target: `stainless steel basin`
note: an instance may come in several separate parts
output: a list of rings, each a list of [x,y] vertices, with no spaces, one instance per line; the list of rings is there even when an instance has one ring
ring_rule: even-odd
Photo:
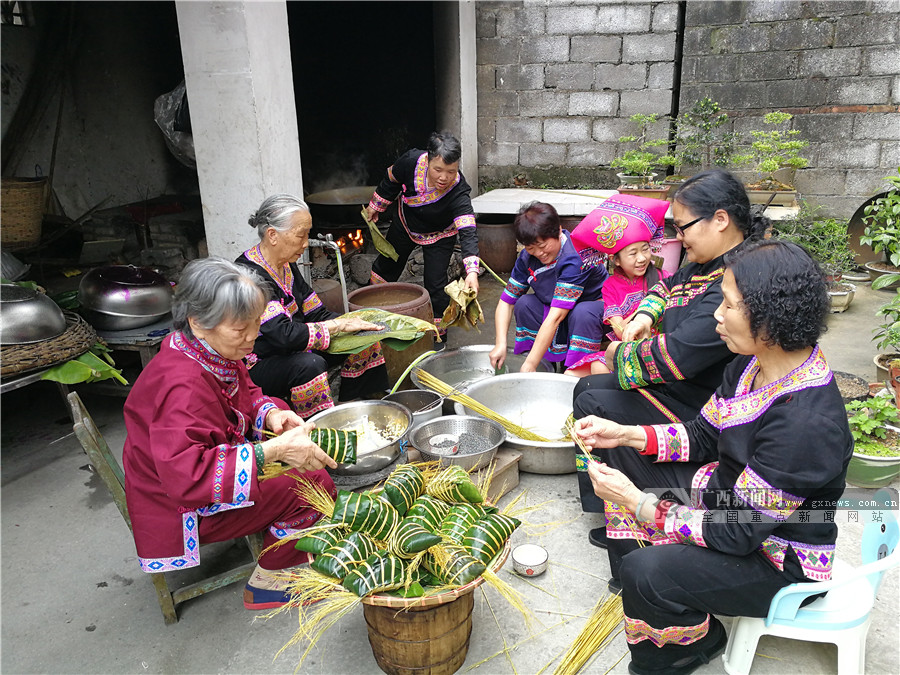
[[[12,284],[1,284],[0,289],[0,344],[10,345],[35,343],[54,338],[66,331],[66,320],[58,305],[44,294],[37,291]]]
[[[510,421],[535,433],[551,439],[562,439],[566,434],[564,428],[565,420],[572,412],[572,397],[578,378],[566,375],[551,373],[512,373],[479,380],[468,387],[466,394]],[[508,433],[505,445],[524,453],[518,466],[521,471],[543,474],[562,474],[575,472],[576,445],[570,440],[553,440],[549,442],[527,441]],[[457,414],[476,414],[458,403],[453,405]]]
[[[378,428],[394,427],[400,431],[400,435],[389,443],[365,452],[357,452],[357,464],[339,464],[337,469],[330,470],[337,475],[354,476],[368,474],[381,470],[393,462],[400,454],[407,441],[408,434],[412,421],[412,415],[406,407],[393,401],[357,401],[341,404],[318,413],[309,419],[319,428],[350,429],[362,424],[364,415]]]
[[[451,386],[466,385],[488,378],[496,376],[489,360],[489,353],[494,345],[471,345],[453,349],[448,349],[433,355],[423,360],[418,367]],[[515,355],[510,347],[502,372],[517,373],[525,360],[527,355]],[[443,414],[453,414],[454,410],[452,402],[447,399],[443,405]],[[420,389],[427,389],[419,380],[415,369],[411,375],[414,385]],[[552,366],[543,361],[537,366],[540,372],[552,372]]]

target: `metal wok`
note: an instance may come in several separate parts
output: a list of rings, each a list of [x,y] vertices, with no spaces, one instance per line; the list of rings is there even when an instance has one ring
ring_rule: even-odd
[[[310,194],[304,199],[309,206],[315,226],[339,225],[343,226],[357,224],[361,227],[365,224],[360,215],[361,208],[368,204],[375,190],[375,186],[356,186],[329,190]]]

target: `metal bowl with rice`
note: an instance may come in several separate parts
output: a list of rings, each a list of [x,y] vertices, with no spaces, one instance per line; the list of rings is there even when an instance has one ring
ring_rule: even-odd
[[[373,473],[385,468],[399,457],[407,440],[408,433],[412,423],[412,415],[406,407],[393,401],[357,401],[340,404],[316,414],[309,419],[319,428],[330,428],[358,431],[357,450],[357,461],[354,465],[340,464],[331,472],[344,476],[356,476]]]

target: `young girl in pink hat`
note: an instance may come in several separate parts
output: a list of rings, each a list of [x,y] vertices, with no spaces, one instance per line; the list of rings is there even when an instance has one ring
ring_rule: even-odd
[[[660,279],[668,277],[671,273],[655,268],[652,258],[655,248],[658,252],[663,235],[663,223],[669,202],[631,195],[615,195],[585,217],[573,232],[573,240],[578,248],[590,247],[611,257],[613,269],[602,290],[604,304],[603,323],[611,328],[606,335],[609,340],[621,341],[625,327],[632,318],[641,301]],[[605,363],[604,351],[590,354],[571,366],[566,373],[582,377],[591,374],[610,373]]]

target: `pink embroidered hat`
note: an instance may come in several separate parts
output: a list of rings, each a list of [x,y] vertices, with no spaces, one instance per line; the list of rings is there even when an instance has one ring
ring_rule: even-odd
[[[589,214],[577,225],[572,234],[572,239],[577,249],[591,248],[609,255],[613,255],[632,243],[643,241],[649,241],[658,248],[663,237],[664,229],[664,218],[669,206],[669,202],[640,196],[617,194],[606,200]]]

